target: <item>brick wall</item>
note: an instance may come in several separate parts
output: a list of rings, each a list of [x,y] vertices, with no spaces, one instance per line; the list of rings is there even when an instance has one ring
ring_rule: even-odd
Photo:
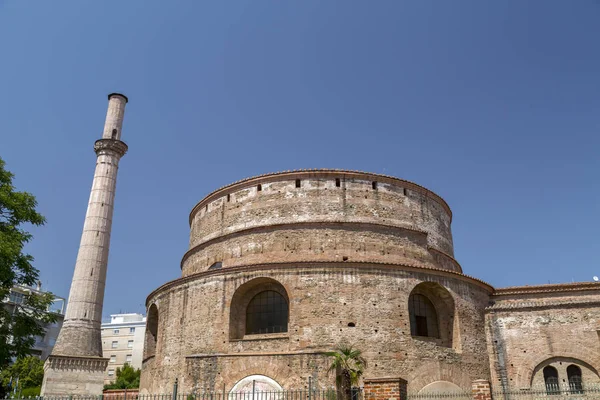
[[[407,400],[407,381],[401,378],[377,378],[375,379],[364,379],[364,400]],[[484,399],[477,399],[480,400],[486,400]]]
[[[472,392],[473,400],[492,400],[492,396],[490,382],[487,380],[475,380],[472,384]]]

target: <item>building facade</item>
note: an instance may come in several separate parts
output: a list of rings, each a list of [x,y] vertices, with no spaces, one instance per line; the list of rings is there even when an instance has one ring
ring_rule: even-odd
[[[126,363],[137,369],[141,369],[142,363],[146,319],[142,314],[132,313],[127,314],[115,314],[110,316],[110,320],[102,324],[101,329],[103,357],[109,360],[104,379],[105,384],[113,383],[116,378],[116,372],[117,368],[122,368]]]
[[[155,289],[147,299],[147,325],[141,383],[141,392],[157,393],[168,392],[176,378],[183,392],[215,391],[242,392],[253,384],[262,390],[296,389],[305,387],[309,378],[313,387],[331,388],[334,379],[326,373],[330,360],[325,354],[344,342],[361,350],[369,363],[363,380],[377,382],[394,376],[407,380],[409,392],[471,391],[472,382],[490,381],[494,389],[526,390],[536,385],[599,383],[600,284],[594,283],[532,286],[498,289],[464,273],[454,257],[450,209],[442,198],[417,184],[392,177],[352,171],[312,170],[270,174],[243,180],[214,191],[198,203],[190,214],[190,245],[181,262],[182,277]]]
[[[35,343],[31,350],[32,354],[42,360],[46,360],[51,353],[60,331],[64,317],[64,313],[65,299],[54,295],[54,301],[47,310],[53,313],[57,316],[56,322],[44,325],[45,332],[44,336],[36,336]],[[26,298],[32,294],[41,294],[46,292],[42,291],[41,284],[38,284],[36,288],[19,285],[15,286],[10,290],[9,295],[3,302],[3,306],[12,312],[17,307],[26,307],[24,304]]]

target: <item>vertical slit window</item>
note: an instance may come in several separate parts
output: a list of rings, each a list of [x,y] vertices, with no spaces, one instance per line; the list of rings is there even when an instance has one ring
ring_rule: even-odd
[[[336,183],[336,187],[340,187],[341,185],[341,183],[340,178],[336,178],[335,183]]]
[[[373,181],[372,184],[372,188],[373,190],[377,190],[378,186],[378,185],[377,181]]]
[[[262,186],[263,185],[259,184],[257,186],[257,191],[262,191]]]
[[[300,179],[296,179],[295,183],[295,187],[298,188],[302,187],[301,186],[301,181]]]

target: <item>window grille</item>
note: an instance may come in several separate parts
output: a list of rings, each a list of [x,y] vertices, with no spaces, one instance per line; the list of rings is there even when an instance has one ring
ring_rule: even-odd
[[[543,369],[544,381],[545,381],[546,393],[550,395],[556,394],[560,394],[558,375],[557,369],[551,366],[548,366]]]
[[[435,308],[430,300],[426,296],[419,294],[414,294],[409,297],[409,306],[411,330],[411,335],[415,336],[439,338],[438,318]]]
[[[575,393],[579,394],[583,393],[582,374],[581,370],[578,366],[574,365],[567,366],[567,371],[569,387],[571,393]]]
[[[272,333],[287,332],[288,316],[288,303],[282,295],[275,291],[268,290],[257,294],[250,302],[247,307],[246,314],[246,334],[253,334]]]

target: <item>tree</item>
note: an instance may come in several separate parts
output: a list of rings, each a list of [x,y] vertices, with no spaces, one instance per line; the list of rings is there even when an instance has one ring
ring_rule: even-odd
[[[346,400],[350,400],[352,396],[351,390],[353,385],[357,385],[367,366],[367,361],[363,358],[360,350],[355,349],[349,345],[342,344],[338,346],[335,351],[326,353],[326,355],[333,358],[332,362],[328,370],[328,374],[335,373],[338,390],[341,394],[342,399]]]
[[[15,363],[4,369],[0,375],[0,382],[4,390],[8,393],[16,388],[18,393],[29,392],[27,393],[38,392],[42,384],[44,372],[43,363],[40,359],[32,356],[18,359]],[[26,389],[33,389],[27,391]]]
[[[15,190],[12,181],[14,175],[5,169],[5,163],[0,157],[0,301],[8,297],[11,289],[16,285],[34,286],[39,279],[39,271],[32,265],[33,257],[23,252],[24,245],[32,239],[32,235],[22,227],[26,224],[38,226],[45,224],[45,218],[35,210],[37,203],[34,196],[26,192],[19,192]],[[30,354],[35,341],[35,337],[45,334],[45,325],[56,321],[57,316],[46,311],[55,297],[49,293],[40,294],[32,291],[21,304],[16,304],[12,307],[0,306],[0,371],[7,367],[13,358],[23,358]]]
[[[132,389],[139,388],[141,371],[140,369],[136,369],[126,363],[122,369],[117,367],[116,374],[117,378],[115,382],[104,386],[104,389]]]

